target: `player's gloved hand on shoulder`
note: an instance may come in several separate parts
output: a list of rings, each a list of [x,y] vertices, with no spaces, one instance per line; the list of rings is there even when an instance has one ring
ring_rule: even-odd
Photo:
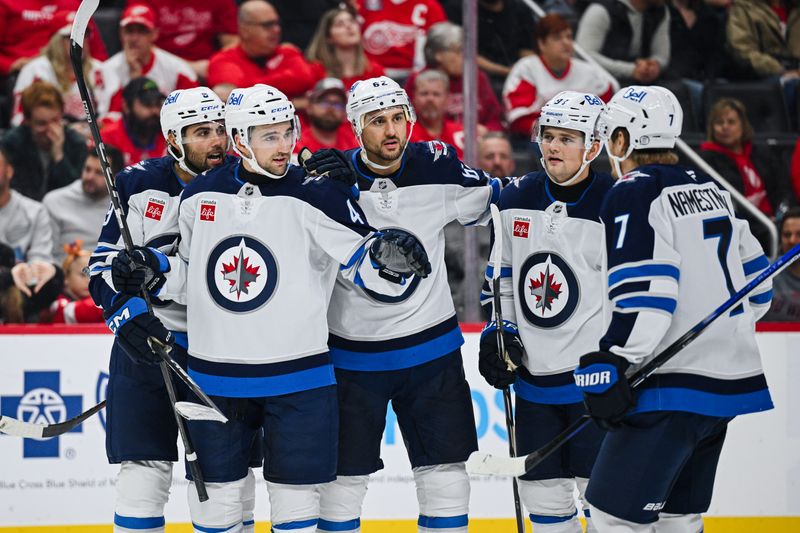
[[[357,175],[351,163],[345,154],[341,150],[330,148],[319,150],[306,159],[303,156],[303,150],[308,150],[304,147],[298,160],[306,169],[310,174],[315,175],[326,176],[330,179],[342,182],[350,186],[355,185],[357,181]]]
[[[128,356],[136,363],[158,364],[162,359],[149,347],[147,340],[151,336],[171,347],[174,343],[173,336],[165,327],[160,320],[148,311],[146,303],[142,298],[119,293],[114,298],[110,307],[104,311],[103,315],[107,325],[116,336],[120,345]]]
[[[403,230],[397,229],[386,229],[381,232],[381,236],[375,239],[370,247],[369,253],[371,260],[379,267],[379,276],[396,283],[402,283],[405,278],[415,275],[425,278],[431,273],[431,266],[426,252],[421,242],[413,235]]]
[[[171,269],[166,255],[154,248],[142,247],[135,247],[132,251],[122,250],[112,259],[111,270],[112,282],[116,291],[130,295],[140,294],[143,285],[148,292],[156,295],[166,280],[164,273]]]
[[[625,373],[630,364],[626,359],[609,352],[598,351],[589,353],[582,356],[578,367],[574,373],[576,384],[582,391],[587,412],[602,429],[611,430],[619,428],[624,414],[636,404]]]
[[[512,322],[504,321],[502,329],[505,350],[508,361],[499,353],[496,322],[492,321],[486,324],[481,335],[479,349],[479,371],[488,384],[498,389],[505,389],[514,383],[516,379],[516,368],[522,365],[524,348],[516,327]]]

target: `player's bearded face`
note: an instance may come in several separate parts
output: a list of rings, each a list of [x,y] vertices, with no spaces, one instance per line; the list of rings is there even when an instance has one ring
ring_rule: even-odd
[[[220,165],[224,162],[224,156],[228,149],[228,139],[224,124],[220,122],[207,122],[186,127],[182,137],[186,162],[190,168],[199,173]]]
[[[380,110],[369,113],[364,117],[365,124],[362,130],[362,142],[369,158],[379,164],[389,164],[401,157],[408,140],[409,132],[409,123],[402,107],[393,107],[386,109]]]
[[[293,122],[289,121],[282,123],[250,127],[249,140],[254,156],[260,167],[269,172],[276,175],[284,174],[289,163],[291,154],[297,138],[297,134]]]
[[[584,147],[583,133],[577,131],[550,127],[545,127],[539,136],[538,140],[548,173],[558,182],[567,181],[577,173],[583,161]]]

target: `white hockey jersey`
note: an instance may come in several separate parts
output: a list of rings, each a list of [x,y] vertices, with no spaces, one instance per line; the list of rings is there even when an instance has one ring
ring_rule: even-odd
[[[134,245],[154,247],[169,255],[176,252],[178,235],[178,209],[180,196],[185,186],[174,171],[174,159],[170,156],[142,161],[126,168],[118,174],[115,181]],[[90,290],[96,304],[104,308],[108,308],[115,293],[111,281],[111,258],[125,247],[113,209],[109,208],[100,235],[98,245],[90,259]],[[184,305],[154,297],[152,301],[154,313],[168,329],[182,335],[176,335],[176,340],[185,347],[186,309]]]
[[[412,233],[423,243],[432,267],[432,273],[425,279],[414,276],[408,279],[400,295],[387,297],[338,279],[329,311],[330,344],[335,366],[342,369],[372,371],[402,369],[422,364],[457,350],[463,343],[448,285],[444,256],[444,226],[455,219],[465,225],[485,221],[488,217],[488,206],[499,197],[501,181],[475,169],[463,165],[456,155],[455,149],[439,141],[422,143],[409,143],[401,167],[393,175],[382,177],[372,173],[360,159],[360,148],[347,152],[359,174],[360,197],[358,202],[372,224],[378,229],[399,228]]]
[[[261,178],[259,186],[243,180],[241,162],[227,164],[196,177],[181,197],[179,224],[181,238],[177,257],[170,258],[171,269],[159,296],[188,304],[189,373],[208,394],[232,397],[256,397],[280,395],[335,384],[328,346],[327,308],[338,272],[353,283],[392,295],[403,288],[380,278],[366,251],[375,235],[347,186],[334,181],[307,178],[302,167],[291,166],[287,175],[280,179]]]
[[[587,179],[588,186],[576,201],[569,203],[556,200],[552,193],[553,186],[545,172],[536,172],[515,180],[503,190],[498,204],[502,225],[502,242],[500,287],[502,318],[516,325],[526,350],[514,387],[517,395],[531,402],[551,404],[564,404],[582,402],[582,394],[574,383],[573,372],[581,355],[597,349],[597,344],[608,324],[605,311],[605,251],[603,226],[599,217],[600,207],[606,194],[613,184],[612,176],[592,172]],[[494,259],[498,249],[494,246],[486,274],[488,288],[481,296],[482,303],[493,305],[492,283]]]
[[[768,261],[746,222],[735,217],[730,195],[699,171],[671,165],[641,166],[620,179],[608,194],[600,215],[605,225],[608,260],[608,294],[613,313],[609,328],[600,342],[600,348],[624,357],[635,364],[646,362],[699,322],[768,266]],[[769,409],[772,405],[755,340],[754,323],[768,310],[772,295],[771,282],[762,285],[743,302],[718,319],[693,342],[684,348],[641,385],[633,412],[672,410],[724,417]]]

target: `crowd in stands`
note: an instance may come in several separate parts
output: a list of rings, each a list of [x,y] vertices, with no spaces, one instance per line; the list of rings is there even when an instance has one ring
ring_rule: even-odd
[[[685,108],[684,138],[719,174],[779,227],[783,249],[800,240],[800,99],[800,0],[543,0],[538,3],[548,14],[537,20],[524,0],[478,0],[478,166],[495,175],[520,175],[539,168],[537,147],[530,144],[531,131],[543,103],[565,89],[592,92],[607,101],[621,84],[661,84],[673,90]],[[462,156],[465,144],[463,78],[465,40],[460,0],[102,0],[83,44],[83,74],[93,98],[113,172],[147,158],[167,155],[158,115],[165,96],[175,89],[206,85],[225,100],[233,88],[265,82],[288,94],[301,114],[302,136],[296,148],[352,148],[358,144],[346,119],[347,91],[354,82],[386,74],[405,85],[418,116],[411,140],[449,142]],[[80,0],[0,0],[0,322],[82,322],[102,319],[87,298],[83,269],[104,218],[110,215],[102,170],[93,148],[70,60],[70,28]],[[800,321],[800,270],[787,270],[776,288],[774,319]],[[448,232],[448,267],[458,309],[463,301],[457,290],[463,279],[460,228]],[[742,206],[738,208],[765,244],[770,235]],[[489,246],[485,231],[478,240],[482,248]],[[587,60],[576,57],[576,50],[589,54]],[[594,165],[608,165],[602,156]]]

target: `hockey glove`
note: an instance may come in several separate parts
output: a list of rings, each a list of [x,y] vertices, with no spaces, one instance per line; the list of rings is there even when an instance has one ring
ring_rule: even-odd
[[[403,230],[395,229],[382,230],[382,235],[375,239],[370,247],[369,254],[371,259],[379,270],[379,276],[396,283],[402,283],[403,279],[415,274],[425,279],[431,272],[431,266],[422,243],[413,235]]]
[[[611,430],[619,428],[625,413],[636,405],[625,373],[630,364],[626,359],[609,352],[598,351],[589,353],[582,356],[578,367],[574,373],[576,384],[582,391],[586,408],[588,413],[599,427],[606,430]]]
[[[161,361],[160,357],[152,351],[147,342],[148,337],[154,337],[163,343],[171,346],[174,342],[173,336],[165,327],[160,320],[148,311],[145,301],[141,298],[123,294],[119,294],[114,297],[111,307],[104,311],[103,315],[109,328],[116,335],[120,345],[128,356],[136,363],[156,364]]]
[[[301,163],[311,175],[326,176],[331,179],[342,182],[350,186],[355,185],[357,181],[357,175],[352,165],[346,156],[345,153],[337,149],[320,149]]]
[[[143,286],[149,293],[156,295],[166,280],[164,273],[171,269],[166,255],[154,248],[140,247],[135,247],[130,253],[125,250],[120,251],[112,261],[111,270],[112,282],[116,291],[130,295],[135,295],[141,292]]]
[[[516,379],[516,371],[510,367],[509,360],[514,369],[522,364],[524,348],[516,327],[512,322],[504,321],[502,332],[506,354],[508,361],[499,353],[496,322],[492,321],[486,324],[481,335],[479,349],[479,371],[488,384],[498,389],[505,389],[514,383]]]

